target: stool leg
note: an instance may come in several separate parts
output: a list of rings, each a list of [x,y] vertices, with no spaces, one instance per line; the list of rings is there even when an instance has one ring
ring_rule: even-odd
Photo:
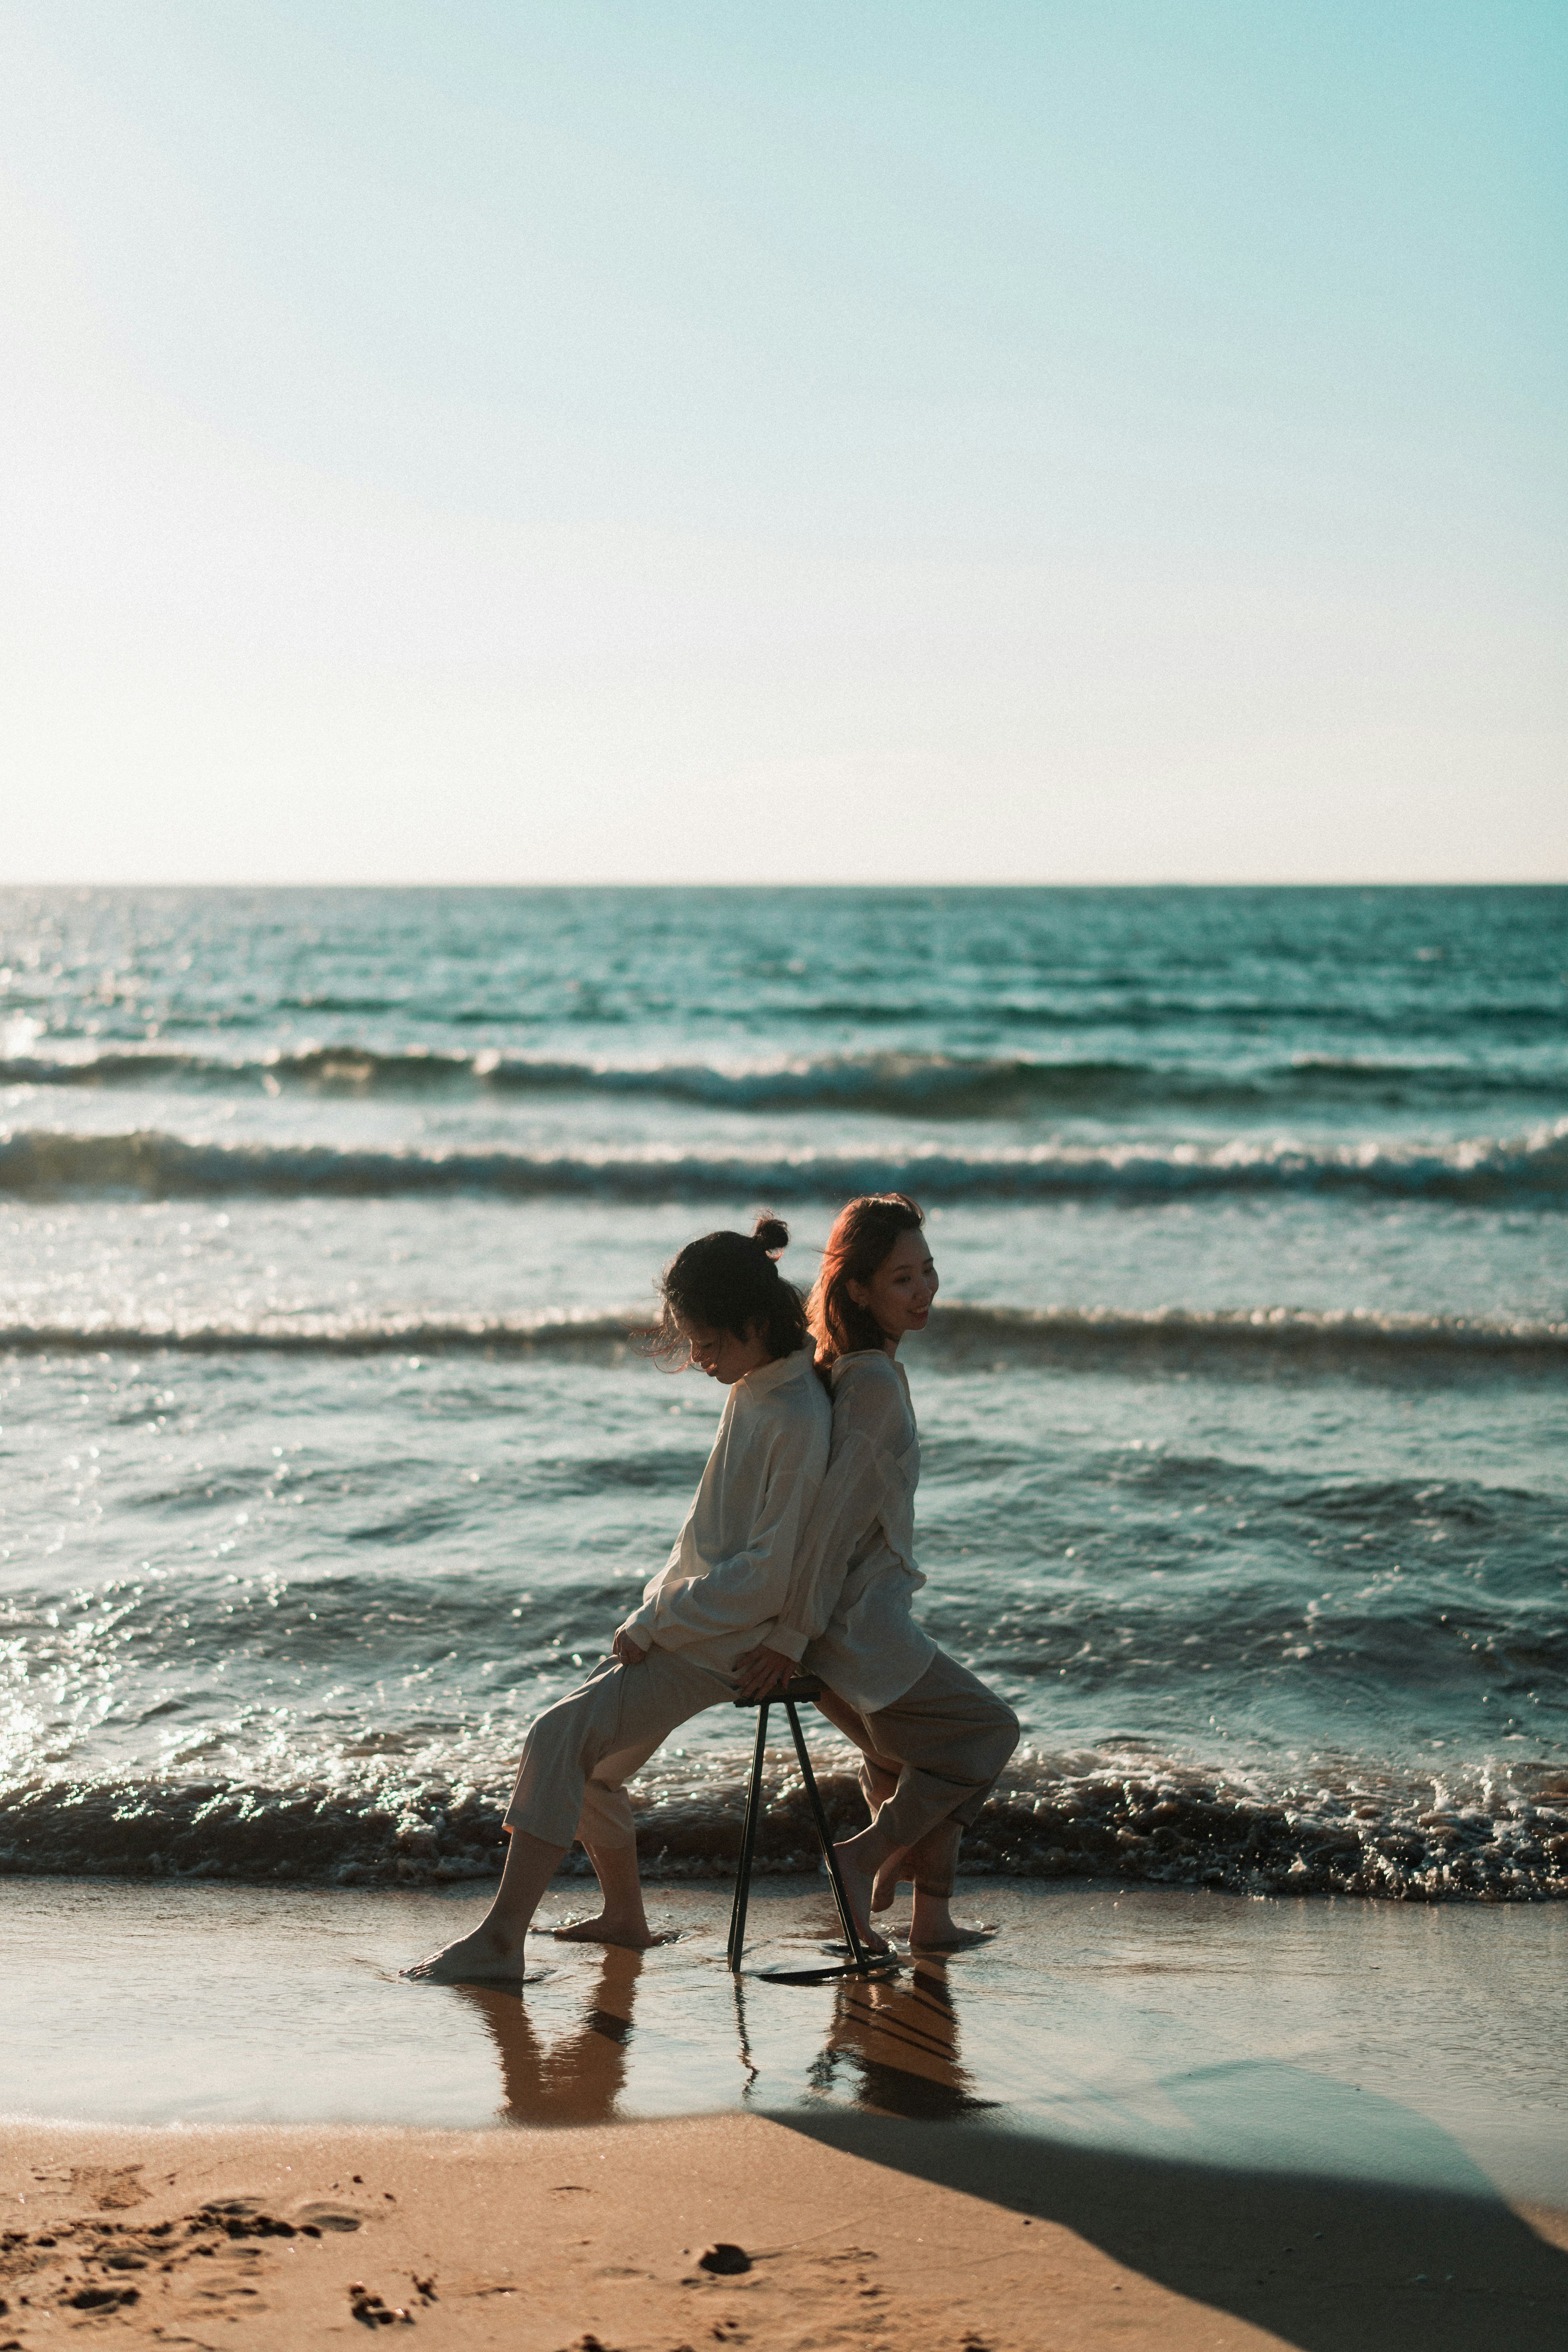
[[[766,1698],[759,1705],[757,1731],[729,1938],[728,1957],[731,1971],[738,1973],[742,1964],[755,1839],[762,1801],[762,1786],[770,1703]]]
[[[806,1793],[853,1966],[858,1971],[868,1968],[869,1957],[858,1932],[840,1873],[831,1834],[816,1781],[794,1702],[786,1699],[784,1703]]]

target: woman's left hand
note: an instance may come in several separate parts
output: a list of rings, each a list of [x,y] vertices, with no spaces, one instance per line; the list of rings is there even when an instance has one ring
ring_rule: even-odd
[[[737,1677],[736,1695],[743,1700],[758,1700],[778,1685],[787,1683],[800,1672],[798,1662],[763,1644],[737,1656],[733,1663]]]
[[[635,1665],[643,1663],[647,1654],[647,1650],[637,1645],[624,1631],[618,1631],[615,1636],[612,1646],[612,1655],[624,1665]]]

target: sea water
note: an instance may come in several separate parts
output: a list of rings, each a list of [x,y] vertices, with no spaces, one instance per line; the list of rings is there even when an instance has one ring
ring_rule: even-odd
[[[494,1872],[500,1817],[527,1720],[592,1666],[677,1531],[723,1401],[708,1381],[658,1370],[636,1347],[660,1265],[692,1234],[776,1208],[795,1234],[784,1269],[805,1286],[837,1206],[856,1191],[903,1187],[924,1202],[943,1292],[929,1334],[904,1348],[921,1425],[921,1611],[935,1636],[1018,1706],[1026,1741],[966,1850],[972,1866],[1310,1892],[1527,1898],[1568,1889],[1568,890],[1466,889],[12,891],[0,898],[0,1866],[13,1871],[415,1885]],[[733,1854],[749,1722],[721,1707],[682,1731],[637,1783],[645,1866],[667,1876],[723,1871]],[[781,1868],[809,1857],[800,1792],[780,1762],[764,1852]],[[825,1727],[816,1734],[838,1812],[856,1808]]]

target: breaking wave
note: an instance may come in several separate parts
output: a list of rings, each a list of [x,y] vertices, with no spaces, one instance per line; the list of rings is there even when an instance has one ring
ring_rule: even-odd
[[[1053,1307],[1032,1310],[954,1302],[937,1307],[927,1339],[938,1353],[1049,1360],[1142,1353],[1248,1360],[1260,1356],[1371,1370],[1434,1364],[1568,1367],[1568,1322],[1258,1307],[1235,1309]],[[321,1318],[225,1325],[48,1323],[0,1325],[0,1352],[247,1354],[352,1356],[616,1349],[635,1340],[640,1318],[627,1313],[521,1318],[482,1318],[358,1319]]]
[[[931,1337],[949,1349],[986,1354],[1056,1356],[1120,1354],[1127,1351],[1248,1359],[1261,1354],[1362,1366],[1496,1360],[1568,1366],[1568,1322],[1263,1307],[1229,1310],[1168,1307],[1139,1312],[1107,1307],[1024,1310],[954,1303],[938,1307],[932,1318]]]
[[[123,1192],[147,1199],[237,1194],[374,1196],[474,1192],[509,1197],[579,1196],[630,1200],[837,1201],[862,1192],[905,1188],[930,1201],[1038,1201],[1071,1197],[1175,1197],[1205,1194],[1348,1192],[1491,1206],[1568,1201],[1568,1118],[1515,1139],[1479,1138],[1439,1147],[1365,1144],[1323,1147],[1248,1138],[1216,1146],[1049,1145],[974,1155],[928,1150],[855,1156],[816,1152],[770,1156],[537,1154],[506,1150],[376,1150],[300,1145],[223,1144],[148,1130],[106,1135],[23,1129],[0,1139],[0,1192],[29,1198]]]
[[[1049,1059],[902,1052],[777,1059],[742,1069],[699,1062],[617,1065],[412,1046],[390,1052],[350,1043],[235,1059],[154,1047],[114,1047],[78,1055],[19,1055],[0,1061],[0,1086],[113,1088],[153,1084],[203,1090],[298,1088],[357,1096],[461,1089],[506,1094],[642,1096],[744,1111],[823,1109],[948,1118],[1026,1116],[1039,1113],[1122,1115],[1142,1106],[1257,1113],[1313,1102],[1352,1100],[1402,1108],[1527,1093],[1568,1094],[1568,1070],[1535,1072],[1481,1067],[1465,1060],[1414,1062],[1317,1055],[1242,1072],[1110,1059]]]
[[[1026,1762],[993,1798],[964,1843],[966,1871],[1027,1877],[1084,1876],[1257,1892],[1351,1895],[1394,1899],[1516,1901],[1568,1897],[1568,1780],[1545,1766],[1516,1768],[1508,1790],[1444,1792],[1428,1779],[1367,1799],[1352,1790],[1263,1790],[1186,1768],[1079,1756]],[[0,1795],[0,1874],[400,1886],[491,1877],[500,1870],[502,1800],[469,1786],[187,1784],[147,1780],[36,1783]],[[705,1782],[633,1792],[643,1870],[652,1879],[721,1877],[732,1872],[740,1845],[745,1787],[740,1758]],[[760,1824],[758,1866],[777,1872],[816,1868],[816,1852],[801,1782],[791,1773],[774,1787]],[[849,1775],[824,1769],[817,1777],[834,1830],[842,1836],[864,1823],[865,1806]]]

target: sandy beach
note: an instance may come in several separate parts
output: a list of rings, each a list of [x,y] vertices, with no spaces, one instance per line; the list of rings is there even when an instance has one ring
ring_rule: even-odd
[[[659,1887],[653,1909],[673,1940],[645,1957],[541,1943],[538,1978],[517,1993],[402,1985],[395,1959],[475,1900],[9,1881],[0,1924],[8,2010],[0,2158],[5,2347],[142,2333],[159,2344],[300,2346],[379,2326],[421,2327],[430,2342],[656,2352],[717,2343],[782,2347],[1299,2346],[1313,2352],[1568,2345],[1568,2067],[1550,2029],[1565,1925],[1560,1906],[1425,1908],[971,1882],[964,1907],[996,1923],[996,1942],[953,1963],[920,1963],[886,1988],[785,1988],[723,1969],[724,1889]],[[785,1879],[758,1889],[755,1967],[813,1950],[829,1926],[820,1886]],[[751,2268],[715,2273],[700,2258],[715,2244],[740,2245]]]
[[[1162,2344],[1173,2347],[1544,2347],[1567,2340],[1568,2216],[1439,2198],[1152,2168],[1110,2158],[1069,2168],[984,2134],[960,2152],[937,2126],[866,2119],[850,2147],[830,2145],[759,2116],[729,2116],[533,2135],[288,2129],[160,2132],[10,2126],[0,2136],[6,2344],[32,2348],[81,2331],[171,2345],[287,2347],[356,2337],[358,2326],[416,2326],[432,2344],[674,2351],[682,2345],[1015,2347]],[[734,2276],[701,2269],[704,2249],[725,2241],[743,2247],[752,2267]]]

